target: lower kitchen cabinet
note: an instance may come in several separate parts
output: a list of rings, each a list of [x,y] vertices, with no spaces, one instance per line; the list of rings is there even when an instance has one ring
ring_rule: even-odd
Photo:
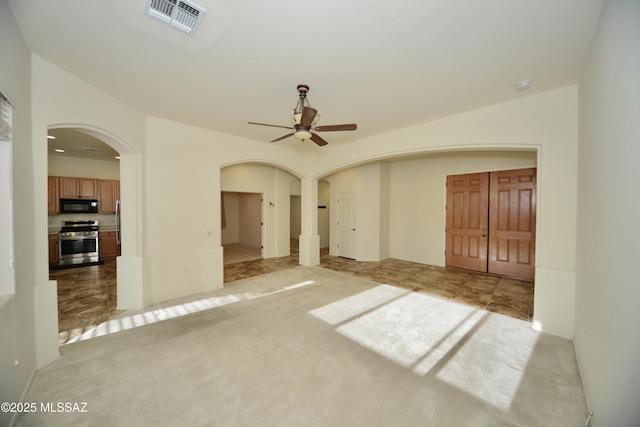
[[[59,261],[59,236],[56,232],[56,234],[48,234],[49,248],[49,261],[50,265],[58,265]]]
[[[120,255],[120,247],[117,243],[116,231],[111,231],[109,232],[99,232],[99,256],[100,260],[106,260],[113,259]]]

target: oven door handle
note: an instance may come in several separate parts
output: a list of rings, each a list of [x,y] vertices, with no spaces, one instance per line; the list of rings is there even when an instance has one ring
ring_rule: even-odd
[[[72,241],[89,240],[95,240],[98,238],[94,236],[88,237],[90,236],[74,236],[72,237],[62,237],[61,236],[60,241]]]

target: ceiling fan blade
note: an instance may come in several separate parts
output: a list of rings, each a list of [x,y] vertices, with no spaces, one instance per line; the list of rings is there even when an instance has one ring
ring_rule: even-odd
[[[317,110],[313,108],[309,107],[304,107],[302,113],[300,121],[300,125],[304,127],[310,127],[313,122],[313,121],[317,114]]]
[[[248,122],[248,124],[265,126],[282,128],[289,129],[293,129],[292,127],[286,126],[282,126],[278,125],[268,124],[253,122]]]
[[[310,139],[314,142],[319,146],[324,146],[328,144],[325,140],[316,134],[313,134],[312,132]]]
[[[358,129],[356,124],[340,124],[338,125],[330,125],[318,126],[313,129],[316,131],[350,131]]]
[[[287,138],[294,135],[294,133],[290,133],[290,134],[285,135],[279,138],[275,139],[269,142],[276,142]]]

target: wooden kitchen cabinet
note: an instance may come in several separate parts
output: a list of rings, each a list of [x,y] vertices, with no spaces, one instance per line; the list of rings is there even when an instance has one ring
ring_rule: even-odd
[[[60,200],[59,191],[59,177],[49,176],[48,179],[48,214],[51,215],[59,214],[59,198]]]
[[[59,261],[59,238],[58,234],[48,234],[49,248],[49,261],[50,265],[58,265]]]
[[[59,180],[59,192],[60,198],[78,198],[79,191],[78,190],[78,178],[60,177]]]
[[[99,214],[115,214],[116,208],[116,202],[120,197],[120,182],[117,180],[98,180],[99,204]]]
[[[89,178],[59,177],[59,192],[60,198],[79,198],[98,199],[98,180]]]
[[[116,233],[114,230],[109,232],[99,232],[99,256],[100,260],[106,260],[113,259],[120,255],[120,248],[118,244],[117,245]]]
[[[79,197],[83,198],[98,199],[98,180],[95,179],[79,178],[79,190],[80,192]]]

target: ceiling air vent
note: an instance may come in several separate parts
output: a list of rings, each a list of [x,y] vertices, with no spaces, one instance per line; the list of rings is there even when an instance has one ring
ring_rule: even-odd
[[[183,0],[146,0],[145,9],[145,13],[149,16],[153,17],[186,33],[193,36],[205,14],[206,10],[190,2]]]

